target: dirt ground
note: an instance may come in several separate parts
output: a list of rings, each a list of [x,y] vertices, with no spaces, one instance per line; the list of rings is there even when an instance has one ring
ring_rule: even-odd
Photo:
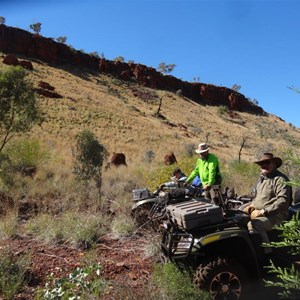
[[[30,269],[28,275],[29,282],[27,287],[13,299],[33,299],[38,287],[44,287],[48,277],[52,272],[56,278],[64,277],[71,273],[77,267],[83,266],[86,262],[91,261],[100,263],[101,267],[101,274],[104,279],[114,282],[119,286],[127,287],[136,295],[142,294],[145,285],[148,281],[152,271],[153,263],[153,258],[145,256],[145,251],[146,239],[136,236],[128,238],[116,239],[109,235],[107,235],[100,240],[94,249],[89,251],[85,250],[75,249],[67,245],[61,245],[51,246],[26,237],[10,240],[0,241],[0,249],[8,245],[15,255],[30,253],[31,259]],[[113,287],[102,299],[120,299]]]

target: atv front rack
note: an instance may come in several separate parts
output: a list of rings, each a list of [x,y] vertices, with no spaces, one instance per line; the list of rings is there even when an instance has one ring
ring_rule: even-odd
[[[165,256],[172,260],[181,259],[187,258],[190,253],[194,243],[194,239],[193,235],[185,232],[171,232],[167,230],[164,230],[161,245],[162,250]]]

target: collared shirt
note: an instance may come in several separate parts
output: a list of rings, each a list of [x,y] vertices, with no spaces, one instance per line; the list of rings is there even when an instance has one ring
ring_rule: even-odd
[[[192,172],[189,176],[187,180],[189,182],[191,182],[197,175],[199,176],[203,186],[208,185],[212,185],[216,183],[216,176],[218,177],[219,175],[221,182],[221,175],[219,171],[219,162],[217,157],[213,154],[209,153],[207,157],[204,159],[199,158],[197,161],[195,169]],[[220,183],[219,181],[218,184]]]
[[[286,184],[288,179],[284,174],[277,170],[274,172],[265,176],[260,176],[255,190],[256,194],[254,198],[252,203],[255,209],[266,209],[268,213],[268,217],[279,213],[282,217],[282,220],[288,216],[288,209],[291,203],[292,197],[292,188]]]

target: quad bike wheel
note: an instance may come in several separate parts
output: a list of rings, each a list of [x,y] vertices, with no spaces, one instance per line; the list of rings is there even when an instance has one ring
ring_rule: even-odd
[[[245,288],[244,284],[246,277],[246,271],[238,264],[234,260],[224,259],[219,258],[206,264],[200,264],[197,269],[194,278],[194,283],[200,288],[208,291],[214,300],[232,300],[241,299],[241,297],[245,295]]]
[[[150,226],[146,226],[147,221],[149,224],[149,214],[153,205],[153,203],[146,203],[142,205],[141,205],[136,208],[131,212],[131,216],[132,216],[136,223],[139,227],[145,225],[145,227],[149,227]]]

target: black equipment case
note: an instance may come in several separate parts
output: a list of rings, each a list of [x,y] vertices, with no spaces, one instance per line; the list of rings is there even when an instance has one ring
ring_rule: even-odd
[[[171,217],[172,221],[185,230],[189,230],[194,229],[198,227],[207,226],[213,224],[219,223],[223,221],[223,214],[221,209],[219,206],[212,204],[195,200],[191,200],[185,202],[169,205],[167,207],[167,214]]]

